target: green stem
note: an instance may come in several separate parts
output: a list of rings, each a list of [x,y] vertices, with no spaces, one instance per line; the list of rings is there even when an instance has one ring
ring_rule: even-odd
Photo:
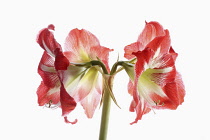
[[[106,140],[107,138],[108,129],[109,117],[110,112],[111,102],[110,90],[112,91],[114,75],[115,75],[117,71],[117,67],[120,66],[124,66],[122,65],[126,62],[122,61],[119,61],[115,63],[112,68],[110,73],[105,80],[107,80],[107,87],[106,85],[104,90],[103,97],[103,105],[102,109],[101,124],[100,129],[99,140]],[[107,70],[106,69],[106,68],[102,62],[98,61],[91,61],[91,63],[93,66],[96,65],[100,65],[103,70],[104,74],[108,74]],[[122,70],[124,68],[121,68],[118,72]],[[130,61],[131,62],[134,60]],[[111,89],[107,89],[108,88],[109,88]]]
[[[101,122],[100,131],[99,140],[106,140],[107,138],[108,127],[109,119],[110,109],[111,103],[111,99],[108,89],[105,89],[103,100],[103,106],[102,111]]]

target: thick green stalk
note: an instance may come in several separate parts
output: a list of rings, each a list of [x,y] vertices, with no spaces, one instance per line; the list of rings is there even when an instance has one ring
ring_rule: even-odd
[[[110,93],[111,95],[110,91],[112,92],[113,83],[114,75],[116,74],[117,68],[119,65],[123,65],[124,61],[119,61],[115,63],[112,68],[110,74],[105,77],[105,83],[103,97],[103,105],[102,109],[101,124],[100,129],[99,140],[106,140],[107,138],[108,128],[109,118],[111,103],[111,98]],[[104,74],[108,74],[104,65],[103,64],[103,63],[96,61],[91,61],[92,65],[100,65],[102,67]]]
[[[111,97],[107,88],[106,86],[103,99],[103,106],[102,111],[101,122],[100,131],[99,140],[106,140],[107,138],[108,127],[109,119],[110,110],[111,102]]]

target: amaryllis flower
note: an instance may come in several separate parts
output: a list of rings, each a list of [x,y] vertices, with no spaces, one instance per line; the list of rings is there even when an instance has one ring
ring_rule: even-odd
[[[61,107],[62,111],[62,115],[64,116],[66,122],[71,123],[76,123],[68,121],[66,116],[76,107],[77,102],[80,102],[83,107],[88,118],[92,117],[96,108],[100,101],[102,95],[103,87],[103,79],[100,70],[100,66],[93,66],[88,63],[93,60],[98,60],[102,61],[105,65],[106,69],[109,70],[108,65],[108,60],[109,52],[112,50],[101,46],[97,38],[92,34],[84,29],[80,30],[76,29],[72,30],[67,37],[64,47],[62,51],[61,45],[54,39],[53,31],[54,29],[54,25],[49,25],[48,28],[41,30],[39,34],[37,39],[37,43],[44,49],[44,53],[41,60],[38,68],[38,72],[43,80],[40,85],[37,91],[39,105],[42,106],[47,104],[49,107],[54,106]],[[73,64],[80,64],[83,66],[76,66]]]
[[[159,109],[176,109],[184,100],[185,91],[181,76],[177,71],[175,67],[175,61],[178,54],[172,49],[171,44],[170,38],[168,30],[164,30],[160,24],[156,22],[150,22],[145,24],[146,25],[143,31],[136,42],[132,44],[125,47],[125,54],[124,56],[128,59],[132,59],[137,58],[134,68],[135,76],[129,83],[128,88],[129,93],[133,96],[133,100],[130,107],[130,111],[134,111],[138,114],[135,120],[132,124],[137,122],[141,119],[143,115],[149,112],[152,108]]]

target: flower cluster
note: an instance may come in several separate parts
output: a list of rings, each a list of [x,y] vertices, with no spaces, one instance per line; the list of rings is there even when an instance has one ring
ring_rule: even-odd
[[[100,70],[99,66],[92,66],[89,62],[100,59],[104,64],[107,70],[108,68],[108,60],[109,52],[113,50],[101,46],[97,38],[92,34],[84,29],[82,30],[75,29],[71,30],[66,39],[63,51],[60,45],[55,39],[53,34],[54,26],[49,24],[48,28],[41,30],[38,36],[37,41],[40,46],[44,49],[43,55],[39,64],[38,71],[43,80],[40,85],[37,91],[38,98],[38,102],[40,106],[47,104],[50,106],[55,105],[62,108],[62,114],[64,117],[66,122],[75,123],[68,121],[66,116],[74,109],[79,101],[83,107],[88,118],[92,117],[96,108],[100,101],[102,95],[103,87],[103,79]],[[80,66],[75,66],[78,64]]]
[[[136,123],[141,119],[144,114],[148,113],[152,109],[176,109],[184,100],[185,91],[181,76],[176,70],[175,61],[178,54],[173,49],[171,45],[169,31],[164,29],[158,22],[148,22],[145,26],[137,41],[129,45],[124,48],[125,52],[124,56],[129,61],[119,61],[114,64],[110,71],[108,64],[109,52],[114,50],[101,46],[98,39],[93,34],[86,30],[73,29],[69,33],[62,47],[54,38],[54,25],[50,25],[40,31],[37,38],[37,42],[44,51],[38,67],[38,72],[42,78],[42,81],[37,91],[39,105],[42,106],[46,105],[50,107],[56,106],[62,108],[62,115],[64,116],[65,122],[74,124],[77,120],[72,122],[67,119],[67,115],[76,108],[76,104],[80,103],[84,109],[87,117],[92,118],[96,108],[99,104],[105,102],[103,99],[105,93],[109,93],[114,102],[117,103],[112,92],[112,85],[109,84],[110,76],[112,80],[116,73],[124,69],[130,78],[128,85],[128,92],[133,98],[131,102],[130,109],[131,112],[136,112],[136,120],[131,124]]]

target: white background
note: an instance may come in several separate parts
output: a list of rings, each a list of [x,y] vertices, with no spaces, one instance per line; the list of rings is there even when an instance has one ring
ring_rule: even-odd
[[[207,0],[179,0],[171,1],[167,0],[123,1],[89,1],[62,1],[44,0],[28,1],[24,0],[10,1],[0,1],[0,51],[1,71],[0,116],[0,140],[13,140],[17,139],[26,140],[55,140],[59,139],[80,140],[86,139],[91,140],[97,140],[100,124],[101,109],[97,109],[93,118],[87,120],[79,104],[76,110],[69,115],[69,120],[79,119],[78,123],[74,125],[64,123],[60,109],[50,109],[38,106],[37,101],[36,90],[40,83],[41,79],[37,72],[37,67],[43,51],[36,42],[36,38],[38,31],[50,24],[54,24],[56,28],[55,35],[58,42],[62,45],[66,36],[71,29],[76,28],[83,28],[88,30],[97,36],[103,46],[115,49],[110,56],[110,66],[116,61],[118,53],[121,60],[125,60],[123,57],[123,47],[135,41],[145,25],[145,21],[157,21],[170,31],[173,46],[175,50],[179,55],[176,63],[178,71],[181,71],[186,88],[186,94],[185,101],[176,111],[164,110],[157,110],[148,114],[143,116],[143,120],[134,125],[129,125],[135,118],[135,114],[128,111],[129,105],[132,98],[127,94],[127,86],[128,78],[125,72],[121,72],[115,79],[114,86],[114,92],[118,102],[122,109],[117,108],[113,103],[110,118],[108,140],[114,140],[119,139],[128,140],[184,140],[188,139],[205,140],[210,140],[210,107],[209,89],[210,83],[209,68],[210,27],[209,4]]]

